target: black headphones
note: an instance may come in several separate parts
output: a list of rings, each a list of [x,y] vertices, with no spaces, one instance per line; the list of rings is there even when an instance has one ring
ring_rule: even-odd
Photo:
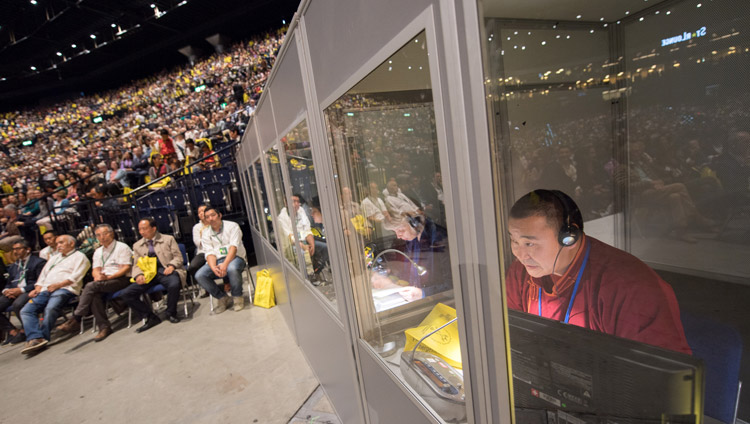
[[[406,215],[407,221],[412,228],[418,233],[421,232],[425,225],[424,219],[419,215],[411,216],[413,215],[407,214]]]
[[[558,200],[562,207],[563,212],[562,225],[558,233],[558,241],[560,245],[565,247],[574,245],[579,240],[582,233],[582,216],[580,210],[569,196],[562,192],[557,190],[543,190],[548,192]]]

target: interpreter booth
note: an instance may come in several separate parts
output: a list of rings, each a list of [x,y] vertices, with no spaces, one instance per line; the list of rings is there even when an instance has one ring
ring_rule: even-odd
[[[750,275],[750,4],[742,0],[495,1],[303,1],[292,21],[261,98],[243,136],[238,162],[259,265],[271,271],[278,308],[343,423],[686,423],[750,421],[750,395],[740,387],[750,376],[748,356]],[[551,248],[522,215],[509,218],[509,210],[521,197],[537,203],[544,195],[561,214],[555,228],[540,220],[542,234],[554,234]],[[556,296],[565,301],[559,319],[543,314],[543,304]],[[557,274],[558,259],[577,270],[567,277],[544,277],[543,269]],[[571,287],[554,291],[568,277]]]

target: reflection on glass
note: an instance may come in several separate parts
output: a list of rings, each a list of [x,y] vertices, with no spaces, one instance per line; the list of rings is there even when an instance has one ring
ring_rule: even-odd
[[[335,298],[335,293],[332,281],[325,228],[323,222],[323,213],[316,183],[308,130],[304,120],[281,139],[285,154],[291,185],[292,195],[298,222],[305,223],[296,227],[297,237],[304,252],[305,264],[302,270],[306,274],[309,281],[315,286],[332,302]]]
[[[253,195],[251,180],[252,180],[251,171],[251,166],[246,171],[246,172],[242,174],[245,182],[245,186],[247,189],[246,194],[249,204],[248,212],[249,212],[250,225],[258,230],[259,230],[257,217],[256,213],[257,213],[255,206],[256,202]]]
[[[261,201],[258,202],[259,208],[259,217],[262,217],[262,221],[266,223],[261,225],[264,237],[276,248],[276,243],[275,239],[273,221],[269,204],[268,198],[266,194],[264,177],[260,160],[259,158],[255,163],[255,168],[258,181],[258,191]]]
[[[735,355],[750,336],[747,311],[733,300],[748,297],[750,241],[750,136],[747,80],[750,4],[732,1],[702,2],[582,4],[572,1],[526,4],[507,0],[483,1],[486,86],[495,152],[496,195],[514,208],[497,212],[508,233],[500,240],[504,257],[516,418],[525,423],[541,417],[566,422],[642,422],[653,419],[697,422],[705,396],[705,416],[733,423],[734,406],[719,408],[718,404],[739,405],[738,417],[750,419],[750,396],[738,397],[737,382],[748,362]],[[579,234],[565,246],[568,223]],[[532,206],[547,206],[544,212],[522,212]]]
[[[453,287],[438,148],[428,60],[426,37],[422,32],[325,110],[329,139],[335,160],[340,212],[344,229],[350,275],[355,295],[358,321],[364,338],[383,357],[393,370],[445,420],[460,421],[466,417],[460,349],[456,324],[449,321],[457,316],[453,307]]]
[[[266,158],[273,190],[271,198],[274,203],[275,210],[279,212],[277,219],[277,228],[279,232],[280,247],[284,258],[296,267],[298,264],[298,253],[295,247],[295,237],[293,227],[305,238],[310,234],[310,226],[309,221],[306,215],[301,213],[297,213],[300,203],[299,198],[293,198],[293,209],[290,213],[287,203],[286,191],[283,181],[281,166],[281,159],[277,147],[274,146],[266,151]]]

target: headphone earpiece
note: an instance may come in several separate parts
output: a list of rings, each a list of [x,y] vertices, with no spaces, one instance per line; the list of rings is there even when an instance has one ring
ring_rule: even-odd
[[[407,221],[411,227],[419,233],[422,229],[424,225],[423,221],[417,216],[406,215]]]
[[[582,231],[577,224],[571,222],[571,215],[576,212],[580,213],[577,208],[569,202],[567,195],[556,190],[548,190],[552,195],[558,199],[562,206],[563,210],[562,225],[558,233],[558,241],[561,246],[566,247],[574,245],[580,238]]]

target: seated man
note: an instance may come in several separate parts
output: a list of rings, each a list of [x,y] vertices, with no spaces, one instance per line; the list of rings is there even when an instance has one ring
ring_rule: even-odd
[[[508,307],[517,310],[629,339],[689,354],[691,350],[687,344],[680,318],[678,303],[671,287],[650,268],[635,257],[584,234],[582,216],[575,202],[567,195],[559,191],[537,190],[527,194],[517,201],[510,210],[509,225],[512,252],[516,259],[507,270],[506,285]]]
[[[406,301],[414,301],[452,288],[452,282],[447,231],[422,215],[399,215],[387,222],[386,229],[394,231],[397,237],[406,242],[402,255],[393,255],[387,271],[382,270],[373,272],[371,276],[371,283],[374,288],[379,289],[396,288],[400,286],[387,275],[389,270],[397,279],[406,281],[410,284],[402,288],[399,292]],[[404,267],[399,270],[396,266],[397,261],[402,261]],[[404,255],[409,259],[404,262]]]
[[[226,310],[230,299],[226,294],[213,280],[217,278],[228,279],[230,284],[234,305],[234,311],[241,311],[244,307],[244,298],[242,292],[242,272],[246,265],[246,252],[242,242],[242,232],[238,224],[230,221],[223,221],[219,212],[215,208],[208,206],[203,213],[210,227],[204,231],[201,242],[205,249],[206,263],[195,275],[196,281],[215,299],[214,314],[219,314]]]
[[[59,234],[53,229],[51,229],[46,231],[42,238],[46,245],[39,253],[39,257],[47,261],[52,256],[57,253],[56,246],[56,239]]]
[[[294,231],[296,230],[299,241],[300,247],[304,250],[309,252],[311,259],[315,252],[315,240],[311,230],[311,226],[309,218],[304,210],[301,206],[302,204],[301,197],[295,193],[292,197],[293,205],[296,217],[295,218],[296,222],[293,228],[290,215],[286,207],[282,208],[278,217],[278,224],[283,235],[282,243],[286,246],[288,241],[291,246],[294,239]],[[286,255],[294,255],[294,250],[287,252],[287,249],[284,249]]]
[[[28,342],[21,353],[29,354],[45,347],[50,339],[50,333],[63,307],[76,295],[80,293],[83,278],[91,265],[85,255],[75,249],[75,239],[69,235],[62,235],[57,237],[57,246],[59,253],[50,258],[43,268],[34,288],[29,294],[30,301],[21,309],[21,317]],[[38,314],[44,310],[44,318],[40,329]]]
[[[0,235],[0,250],[7,252],[11,252],[13,243],[24,240],[17,225],[21,224],[18,218],[18,208],[13,204],[9,204],[3,208],[5,216],[7,219],[4,229]]]
[[[31,254],[31,248],[24,239],[13,244],[12,249],[14,261],[8,268],[8,280],[0,298],[0,330],[9,330],[9,335],[4,344],[16,344],[27,340],[23,329],[17,329],[3,313],[12,304],[12,310],[21,321],[20,311],[27,302],[29,297],[29,293],[33,290],[46,261]]]
[[[199,269],[204,266],[206,262],[205,257],[205,252],[201,242],[203,233],[209,228],[209,225],[205,218],[204,213],[207,205],[200,205],[197,210],[199,222],[194,225],[192,231],[192,236],[195,247],[195,254],[188,266],[188,273],[194,277]],[[206,292],[205,296],[200,297],[207,297],[208,295]]]
[[[113,293],[130,286],[129,277],[132,262],[132,250],[124,243],[114,240],[115,236],[113,228],[107,224],[99,224],[95,230],[95,235],[101,246],[93,253],[93,268],[92,272],[94,280],[85,286],[79,300],[79,303],[71,318],[66,322],[58,327],[59,331],[74,332],[79,329],[82,318],[92,312],[100,331],[94,338],[95,342],[102,341],[112,333],[111,325],[108,319],[105,305],[102,295],[106,293]]]
[[[154,286],[161,284],[167,289],[167,313],[169,321],[177,324],[180,320],[177,314],[177,306],[180,290],[186,277],[186,273],[183,266],[183,257],[176,241],[173,236],[160,234],[157,230],[156,220],[149,217],[141,220],[138,225],[138,229],[142,238],[133,245],[133,256],[132,278],[135,282],[125,288],[122,296],[127,305],[146,319],[146,323],[135,331],[139,333],[147,330],[159,324],[162,320],[153,313],[150,307],[141,300],[141,296]],[[138,265],[138,260],[145,256],[157,258],[157,273],[148,283],[145,279],[144,272]]]

